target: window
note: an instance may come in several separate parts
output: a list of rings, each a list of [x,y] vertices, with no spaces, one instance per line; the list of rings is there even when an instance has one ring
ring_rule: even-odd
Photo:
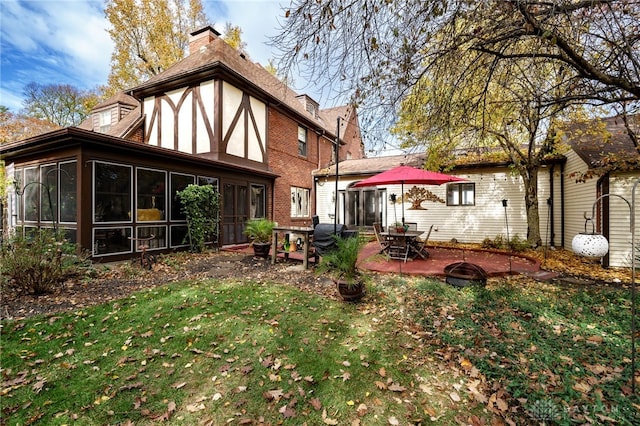
[[[99,131],[103,133],[105,133],[109,131],[111,126],[112,118],[111,110],[106,110],[108,111],[103,111],[99,113]]]
[[[207,185],[211,185],[217,193],[218,189],[218,179],[213,177],[199,176],[198,175],[198,179],[197,184],[201,186]]]
[[[307,154],[307,129],[299,125],[298,130],[298,154],[302,156],[306,156]]]
[[[250,205],[251,210],[250,215],[251,218],[262,218],[266,217],[266,189],[264,185],[251,184]]]
[[[132,180],[133,174],[132,167],[123,165],[99,162],[94,162],[94,222],[98,223],[107,222],[131,222],[132,198]]]
[[[136,215],[137,221],[158,221],[166,219],[164,216],[166,208],[166,172],[162,171],[141,168],[137,168],[137,182],[136,186],[137,194],[137,204]]]
[[[26,168],[24,172],[24,185],[22,188],[23,194],[24,216],[24,220],[34,222],[38,221],[39,215],[39,200],[40,186],[37,184],[38,180],[38,170],[37,166],[32,168]]]
[[[93,255],[97,256],[132,252],[133,243],[130,238],[132,235],[132,227],[125,227],[103,228],[97,227],[93,229]]]
[[[447,206],[471,206],[475,205],[475,183],[457,183],[447,185]]]
[[[72,223],[77,221],[77,161],[71,161],[69,162],[61,163],[59,166],[60,199],[59,203],[60,215],[60,222]]]
[[[43,185],[40,185],[40,220],[49,222],[53,221],[57,221],[57,212],[58,208],[57,204],[58,184],[58,175],[57,164],[50,164],[40,166],[40,181]]]
[[[19,194],[15,199],[13,208],[17,213],[16,217],[17,221],[76,223],[76,160],[62,163],[56,163],[21,169],[15,169],[15,185]]]
[[[309,207],[310,189],[293,187],[291,189],[291,217],[309,217]]]
[[[177,193],[185,189],[189,185],[195,183],[195,176],[175,173],[171,173],[170,193],[171,201],[171,215],[170,217],[172,221],[186,221],[186,215],[181,212],[181,204]]]

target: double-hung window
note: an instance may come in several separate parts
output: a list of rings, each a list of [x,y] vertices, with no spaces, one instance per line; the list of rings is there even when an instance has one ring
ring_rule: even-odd
[[[306,188],[291,187],[291,218],[309,217],[309,208],[310,190]]]
[[[475,183],[454,183],[447,185],[447,206],[471,206],[475,205]]]
[[[307,129],[299,125],[298,130],[298,154],[301,156],[306,156],[307,154]]]

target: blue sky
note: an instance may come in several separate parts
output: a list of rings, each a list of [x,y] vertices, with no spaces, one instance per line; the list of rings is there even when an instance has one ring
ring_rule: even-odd
[[[90,89],[106,84],[113,45],[107,31],[108,22],[103,13],[104,0],[0,0],[0,105],[6,106],[13,112],[18,112],[22,107],[22,92],[25,85],[33,81],[43,84],[70,84],[80,89]],[[265,64],[274,56],[266,43],[269,37],[277,32],[278,21],[284,14],[282,7],[288,5],[289,1],[249,0],[202,0],[205,11],[214,27],[221,31],[227,21],[242,28],[248,52],[252,60]]]

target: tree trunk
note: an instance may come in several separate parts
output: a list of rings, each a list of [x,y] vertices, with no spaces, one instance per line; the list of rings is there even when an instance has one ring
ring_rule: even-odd
[[[525,189],[525,203],[527,219],[527,239],[532,246],[536,247],[542,244],[540,233],[539,206],[538,203],[538,168],[534,166],[525,170],[521,170],[521,176],[522,176]]]

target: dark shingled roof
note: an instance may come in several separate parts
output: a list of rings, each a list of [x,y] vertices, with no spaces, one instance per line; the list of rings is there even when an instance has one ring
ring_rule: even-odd
[[[620,116],[615,116],[594,121],[577,123],[573,123],[567,126],[564,131],[566,141],[579,156],[591,167],[597,166],[605,156],[612,154],[622,156],[638,156],[639,153],[625,127],[623,120]],[[638,134],[640,129],[640,115],[635,115],[628,118],[632,127]]]
[[[168,88],[174,83],[178,84],[187,79],[200,79],[204,81],[210,77],[210,72],[217,68],[226,68],[236,74],[238,78],[243,78],[253,85],[255,89],[262,92],[331,134],[335,135],[335,120],[331,120],[336,112],[329,110],[320,110],[317,118],[306,110],[302,102],[296,98],[300,95],[294,91],[259,64],[251,61],[243,54],[229,45],[220,38],[216,37],[213,41],[197,50],[159,74],[153,77],[146,82],[130,90],[134,97],[140,97],[152,92],[154,87]]]
[[[379,173],[403,164],[419,168],[422,168],[426,156],[423,152],[419,154],[413,154],[386,156],[348,160],[344,160],[339,163],[339,172],[341,176],[350,175],[366,175]],[[331,176],[335,175],[335,165],[320,169],[314,172],[314,176]]]

